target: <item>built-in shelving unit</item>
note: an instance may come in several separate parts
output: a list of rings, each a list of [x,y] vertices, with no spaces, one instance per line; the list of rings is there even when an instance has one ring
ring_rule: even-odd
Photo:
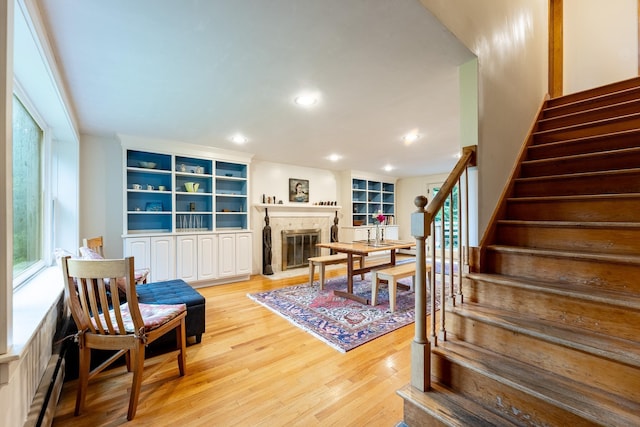
[[[218,152],[187,144],[166,144],[162,142],[142,141],[136,138],[124,137],[133,144],[123,143],[124,185],[123,242],[125,256],[133,256],[136,268],[150,268],[150,280],[155,282],[179,279],[189,282],[204,282],[208,285],[249,278],[252,268],[252,233],[249,229],[248,199],[249,195],[249,157],[245,162],[241,153]],[[158,146],[182,152],[154,151]]]
[[[390,225],[395,224],[395,184],[386,182],[356,178],[352,178],[351,184],[352,225],[355,226],[374,224],[373,216],[381,212],[386,217],[385,224]]]
[[[126,181],[125,197],[126,211],[124,229],[124,234],[130,234],[207,231],[224,230],[246,230],[249,226],[247,205],[248,191],[248,164],[204,158],[160,153],[130,149],[125,149]]]

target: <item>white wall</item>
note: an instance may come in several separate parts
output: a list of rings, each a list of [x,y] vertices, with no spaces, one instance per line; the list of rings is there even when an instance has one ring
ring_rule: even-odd
[[[313,204],[321,201],[338,201],[338,193],[337,188],[338,178],[336,173],[328,170],[313,168],[309,168],[272,162],[254,161],[251,165],[251,203],[261,203],[263,194],[276,198],[284,203],[289,203],[288,199],[289,191],[289,178],[304,179],[309,180],[309,204]]]
[[[572,93],[637,76],[638,72],[638,0],[563,0],[563,36],[564,40],[563,53],[563,90],[565,94]]]
[[[122,209],[122,150],[119,139],[113,138],[81,135],[80,156],[80,226],[78,248],[81,244],[83,238],[89,238],[102,235],[104,239],[105,256],[111,258],[119,258],[123,256],[122,233],[123,229],[122,220],[123,216]]]
[[[503,190],[517,155],[535,115],[547,91],[548,11],[548,2],[537,0],[491,0],[489,7],[486,1],[468,0],[421,0],[422,4],[436,16],[464,45],[478,57],[478,111],[479,117],[478,150],[478,175],[479,231],[483,233]]]

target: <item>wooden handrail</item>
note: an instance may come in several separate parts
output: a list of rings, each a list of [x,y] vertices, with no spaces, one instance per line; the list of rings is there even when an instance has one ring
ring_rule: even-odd
[[[436,267],[435,244],[432,245],[432,267],[430,271],[430,278],[431,312],[427,312],[426,302],[427,298],[426,255],[425,247],[427,239],[431,236],[434,243],[433,231],[435,227],[434,220],[438,212],[443,211],[442,221],[444,230],[444,207],[447,199],[451,197],[455,186],[460,184],[461,177],[466,174],[468,168],[476,165],[476,156],[477,146],[464,147],[461,157],[431,202],[427,204],[428,200],[425,196],[417,196],[414,203],[418,209],[411,215],[411,232],[416,241],[415,313],[415,332],[412,344],[411,369],[411,382],[412,386],[422,391],[427,391],[430,387],[430,369],[431,343],[427,335],[427,315],[431,314],[431,336],[435,346],[438,339],[446,340],[446,333],[444,319],[445,291],[445,271],[446,263],[444,247],[444,232],[442,230],[441,283],[441,328],[436,337],[435,301],[436,297]],[[455,294],[453,280],[454,270],[453,247],[449,249],[450,257],[449,263],[450,298],[459,297],[462,302],[461,280],[462,266],[461,267],[462,255],[460,244],[461,232],[458,236],[459,242],[459,263],[458,270],[459,284],[458,295]],[[468,193],[464,198],[467,205],[464,213],[467,248],[468,250]],[[450,231],[449,235],[450,243],[453,246],[453,217],[450,212],[449,221]],[[459,205],[458,214],[458,229],[463,225],[461,208]],[[468,192],[468,178],[464,189]],[[460,204],[461,198],[459,190],[458,203]],[[468,255],[464,261],[468,262]]]

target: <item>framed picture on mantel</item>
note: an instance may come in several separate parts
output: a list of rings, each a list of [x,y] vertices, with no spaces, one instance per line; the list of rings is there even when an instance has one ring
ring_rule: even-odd
[[[289,181],[289,202],[309,202],[309,180],[290,178]]]

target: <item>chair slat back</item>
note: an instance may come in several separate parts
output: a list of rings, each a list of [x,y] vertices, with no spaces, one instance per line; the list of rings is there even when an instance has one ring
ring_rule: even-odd
[[[87,247],[93,250],[103,257],[104,257],[103,242],[103,236],[99,236],[97,237],[86,239],[85,237],[83,240],[83,246]]]
[[[62,262],[63,274],[67,278],[65,289],[73,317],[79,330],[88,331],[96,334],[109,335],[126,334],[120,299],[117,290],[117,279],[125,280],[128,307],[136,331],[143,327],[143,321],[139,310],[135,288],[133,261],[132,257],[115,260],[82,260],[65,257]],[[110,310],[113,315],[113,320],[109,314]]]

